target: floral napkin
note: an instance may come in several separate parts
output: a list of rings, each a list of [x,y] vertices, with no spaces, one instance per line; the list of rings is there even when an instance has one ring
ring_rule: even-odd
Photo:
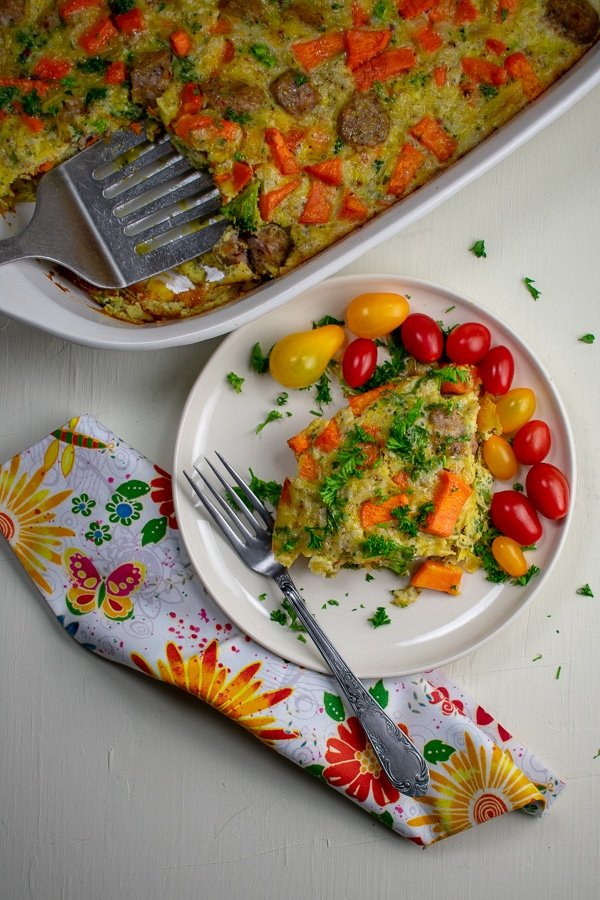
[[[407,677],[370,681],[370,691],[422,751],[430,767],[431,785],[426,797],[415,799],[399,794],[381,770],[355,717],[348,714],[333,678],[288,663],[254,642],[229,622],[198,580],[182,547],[173,508],[170,475],[139,454],[91,416],[77,417],[0,468],[0,531],[67,633],[89,651],[178,687],[211,704],[309,773],[352,799],[399,834],[422,847],[517,808],[539,817],[565,785],[480,705],[439,670]]]

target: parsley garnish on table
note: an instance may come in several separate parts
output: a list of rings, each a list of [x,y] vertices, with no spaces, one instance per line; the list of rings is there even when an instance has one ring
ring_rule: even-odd
[[[536,300],[541,296],[541,292],[535,285],[535,280],[528,277],[524,277],[523,282],[525,286],[534,300]]]
[[[594,343],[595,339],[595,335],[591,333],[587,333],[578,338],[578,341],[586,344],[590,344]]]
[[[590,597],[594,597],[593,592],[588,582],[581,587],[576,590],[576,594],[583,596]]]
[[[487,256],[485,244],[485,241],[480,239],[481,240],[476,240],[470,248],[470,252],[471,252],[478,258],[486,258]]]
[[[242,386],[245,380],[244,378],[239,376],[232,371],[226,375],[226,379],[235,392],[239,394],[242,392]]]

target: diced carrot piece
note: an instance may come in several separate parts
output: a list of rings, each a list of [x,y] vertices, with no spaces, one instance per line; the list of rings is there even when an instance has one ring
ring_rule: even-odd
[[[432,152],[437,157],[439,161],[445,161],[451,157],[456,149],[457,143],[438,121],[429,115],[426,115],[410,129],[410,134],[416,138],[422,145]]]
[[[249,163],[242,161],[243,162],[234,161],[232,169],[232,183],[234,191],[237,193],[243,189],[249,182],[252,178],[253,174],[253,170]]]
[[[203,106],[204,98],[199,84],[189,82],[183,85],[180,95],[179,116],[186,114],[194,114],[199,112]]]
[[[506,72],[514,79],[520,79],[525,94],[528,98],[532,99],[539,95],[543,89],[542,85],[529,62],[523,53],[518,52],[512,54],[506,58],[505,63]]]
[[[334,158],[312,165],[306,166],[305,171],[327,184],[331,185],[338,186],[342,183],[342,161],[338,158]]]
[[[292,152],[287,145],[283,136],[278,128],[267,128],[265,131],[265,139],[270,149],[271,154],[274,162],[282,175],[292,175],[301,173],[301,169]]]
[[[92,56],[96,55],[109,43],[117,36],[118,32],[109,18],[99,18],[91,28],[80,36],[78,42],[87,55]]]
[[[20,118],[32,133],[38,133],[44,130],[44,121],[39,117],[21,113]]]
[[[303,431],[287,440],[287,444],[297,457],[310,447],[311,443],[307,434]]]
[[[192,114],[186,113],[178,118],[174,125],[175,134],[182,139],[187,139],[191,131],[215,127],[215,120],[207,115]]]
[[[491,52],[497,55],[501,55],[505,53],[508,49],[508,45],[504,41],[491,37],[485,40],[486,48]]]
[[[35,90],[41,98],[51,89],[51,85],[44,81],[31,79],[19,78],[0,78],[0,87],[14,87],[18,88],[20,92],[28,94]]]
[[[115,61],[110,63],[106,70],[104,77],[105,84],[117,85],[125,82],[127,75],[125,62],[121,61]]]
[[[280,496],[279,503],[282,506],[291,506],[291,483],[290,479],[286,477],[282,485],[282,488]]]
[[[398,10],[401,17],[408,20],[413,19],[425,12],[436,6],[437,0],[399,0],[398,5]]]
[[[67,0],[59,6],[59,14],[63,19],[67,19],[79,12],[85,9],[99,7],[104,5],[103,0]]]
[[[306,133],[305,129],[293,128],[283,135],[286,144],[292,153],[296,150],[300,142]]]
[[[313,447],[317,448],[325,453],[330,453],[339,446],[341,438],[339,427],[336,419],[331,419],[313,443]]]
[[[299,463],[298,473],[300,478],[309,481],[319,479],[320,469],[317,461],[311,452],[308,450],[301,454],[298,461]]]
[[[480,382],[480,378],[477,369],[472,366],[469,369],[469,376],[465,381],[457,380],[456,382],[450,381],[442,381],[440,385],[440,391],[444,394],[463,395],[479,386]]]
[[[33,77],[48,81],[52,81],[59,80],[66,76],[72,69],[72,64],[69,60],[47,57],[42,57],[35,65],[32,71]]]
[[[379,457],[379,449],[377,445],[373,443],[361,443],[359,446],[364,455],[364,460],[361,464],[357,465],[357,470],[362,471],[372,468]]]
[[[229,34],[232,29],[232,23],[227,19],[221,16],[217,21],[209,30],[211,34]]]
[[[360,509],[359,514],[361,525],[365,529],[381,524],[393,521],[394,517],[392,511],[397,508],[407,506],[409,501],[406,494],[402,493],[391,497],[384,501],[367,500],[362,503]]]
[[[392,31],[388,28],[379,30],[365,29],[357,29],[347,30],[344,34],[346,50],[346,63],[350,69],[354,70],[375,57],[385,49],[389,43]]]
[[[499,86],[505,83],[507,79],[507,70],[503,67],[484,59],[475,57],[464,57],[462,60],[462,68],[465,74],[476,82],[490,85]]]
[[[349,399],[349,405],[355,416],[361,415],[383,392],[393,390],[394,384],[388,383],[377,387],[363,393],[352,395]]]
[[[291,45],[292,52],[298,62],[302,65],[305,70],[309,71],[340,53],[344,51],[344,36],[343,32],[332,32],[311,40],[295,43]]]
[[[398,487],[402,488],[406,488],[410,481],[408,476],[406,472],[399,472],[391,479]]]
[[[184,29],[178,29],[171,34],[169,40],[172,51],[178,58],[183,58],[189,55],[192,49],[192,42],[190,37]]]
[[[137,134],[141,134],[143,130],[143,125],[139,122],[131,122],[128,127],[130,131],[131,131]]]
[[[447,75],[447,69],[445,65],[435,66],[433,72],[435,84],[439,87],[443,87],[446,83]]]
[[[410,185],[416,173],[424,161],[425,157],[420,151],[409,143],[405,143],[402,148],[398,157],[387,188],[387,192],[396,196],[402,195]]]
[[[301,183],[301,179],[295,178],[268,192],[261,194],[258,201],[259,211],[263,221],[270,221],[273,212],[285,199],[289,195],[299,187]]]
[[[341,206],[338,214],[340,218],[351,220],[360,221],[367,217],[368,213],[368,207],[360,201],[358,197],[348,190],[344,192]]]
[[[429,23],[415,33],[415,39],[425,53],[434,53],[443,45],[443,41],[441,37],[434,29],[432,25]]]
[[[479,17],[480,13],[470,0],[460,0],[456,9],[454,19],[454,23],[458,25],[464,24],[468,22],[474,21]]]
[[[471,486],[459,476],[445,469],[440,474],[434,497],[434,509],[427,517],[424,525],[421,530],[426,533],[441,537],[449,537],[452,533],[463,507],[473,492]]]
[[[504,22],[508,17],[510,15],[515,12],[519,0],[499,0],[497,9],[496,18],[498,22]]]
[[[53,168],[54,164],[52,161],[47,161],[41,164],[36,171],[36,174],[43,174],[49,171]]]
[[[224,42],[223,50],[222,54],[221,59],[222,64],[227,64],[232,61],[235,55],[235,47],[232,40],[226,38]]]
[[[416,64],[416,57],[412,48],[406,47],[402,48],[394,48],[385,50],[377,56],[355,70],[354,77],[357,89],[362,92],[370,90],[376,82],[385,82],[408,70],[412,69]]]
[[[114,16],[115,23],[122,34],[129,35],[144,30],[146,26],[142,10],[138,7],[134,7],[127,12],[120,14]]]
[[[462,575],[462,571],[459,567],[434,560],[428,558],[411,577],[410,584],[415,587],[435,590],[447,593],[453,595],[459,594]]]
[[[355,29],[368,24],[370,20],[370,14],[356,2],[351,5],[352,20]]]
[[[314,180],[311,184],[304,209],[298,221],[302,224],[327,224],[330,220],[333,209],[333,203],[330,188],[321,181]]]
[[[239,125],[227,119],[222,119],[214,123],[216,128],[222,137],[223,137],[228,141],[235,141],[240,137],[241,129]]]

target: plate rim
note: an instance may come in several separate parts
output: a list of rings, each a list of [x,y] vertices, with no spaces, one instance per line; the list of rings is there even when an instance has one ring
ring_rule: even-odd
[[[480,309],[503,329],[510,338],[533,362],[538,368],[560,416],[568,464],[565,474],[570,484],[570,508],[561,525],[554,554],[544,567],[543,578],[532,583],[528,596],[510,614],[487,634],[468,646],[430,661],[426,666],[394,666],[393,670],[384,666],[376,671],[353,666],[359,677],[367,679],[408,676],[438,668],[471,654],[500,634],[528,608],[546,582],[562,552],[569,533],[574,514],[577,483],[576,453],[573,432],[565,406],[552,377],[538,356],[513,329],[491,310],[466,294],[431,280],[392,273],[375,272],[341,275],[326,279],[308,289],[312,292],[325,285],[335,288],[370,282],[370,290],[375,290],[374,284],[381,280],[404,286],[405,290],[420,289],[441,293],[458,300],[474,311]],[[183,503],[190,501],[180,468],[182,446],[190,410],[200,389],[208,366],[218,365],[220,360],[227,359],[230,344],[239,339],[238,332],[257,326],[256,319],[227,336],[211,356],[196,378],[189,392],[180,417],[173,455],[173,500],[181,536],[193,568],[209,594],[222,611],[239,629],[267,651],[310,670],[330,674],[325,665],[313,664],[288,652],[284,658],[274,644],[269,645],[257,635],[251,633],[223,606],[197,566],[187,532],[181,527]]]

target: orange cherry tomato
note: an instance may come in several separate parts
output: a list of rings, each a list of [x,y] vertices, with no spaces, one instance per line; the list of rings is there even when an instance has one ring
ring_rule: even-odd
[[[388,335],[402,324],[409,314],[410,310],[409,304],[406,298],[400,294],[379,292],[361,294],[354,298],[349,304],[346,310],[346,325],[357,337],[374,339]]]
[[[272,377],[285,387],[298,389],[307,387],[318,380],[335,354],[343,345],[346,337],[344,329],[338,325],[327,325],[310,331],[289,334],[276,343],[270,353],[269,366]]]
[[[511,445],[503,438],[497,435],[492,435],[483,444],[482,450],[485,463],[487,467],[494,477],[500,480],[509,480],[514,478],[518,470],[518,463]]]
[[[536,407],[536,398],[534,392],[528,388],[515,388],[496,399],[496,408],[504,434],[510,434],[521,428],[525,423],[531,419]]]
[[[526,574],[528,570],[528,564],[521,548],[519,544],[511,538],[503,536],[498,536],[492,543],[492,553],[497,564],[508,574],[513,577],[519,577]]]

